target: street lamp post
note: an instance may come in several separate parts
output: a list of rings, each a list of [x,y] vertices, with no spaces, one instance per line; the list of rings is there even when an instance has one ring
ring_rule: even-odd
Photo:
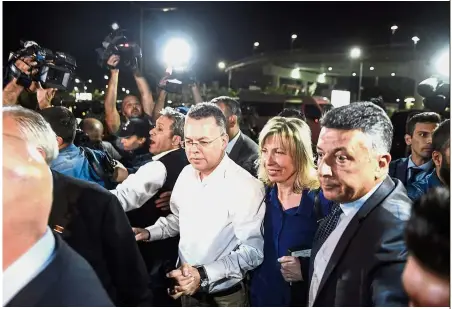
[[[255,52],[260,45],[260,43],[258,42],[254,42],[253,47],[253,54]]]
[[[297,34],[292,34],[291,39],[291,44],[290,49],[292,52],[294,42],[297,38]]]
[[[417,44],[420,40],[418,36],[414,36],[413,35],[412,40],[414,44],[414,50],[416,50],[416,48]]]
[[[363,79],[363,62],[361,56],[361,49],[356,47],[350,51],[350,57],[353,59],[360,59],[359,79],[358,100],[359,102],[361,99],[362,77]]]

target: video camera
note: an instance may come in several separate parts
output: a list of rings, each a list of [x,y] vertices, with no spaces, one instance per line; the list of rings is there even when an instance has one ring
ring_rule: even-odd
[[[95,50],[98,54],[98,63],[102,68],[113,69],[107,63],[109,58],[113,55],[117,55],[121,58],[120,62],[119,67],[128,68],[132,70],[138,70],[138,58],[142,58],[142,52],[140,46],[137,44],[128,40],[129,39],[125,36],[126,30],[120,28],[118,24],[114,23],[111,27],[112,27],[113,31],[106,37],[102,43],[103,47]]]
[[[59,52],[54,53],[50,50],[39,46],[35,41],[21,41],[22,49],[16,52],[11,52],[7,63],[5,75],[8,79],[17,78],[17,83],[28,90],[33,82],[39,82],[43,89],[52,88],[64,91],[68,89],[74,76],[76,65],[75,58],[65,53]],[[30,75],[23,73],[15,64],[17,60],[23,61],[24,58],[31,58],[33,62],[38,63],[30,68]],[[33,70],[37,70],[37,73],[31,74]]]
[[[445,111],[446,108],[450,106],[450,82],[441,80],[437,77],[431,77],[421,82],[418,86],[417,89],[418,94],[424,98],[423,102],[425,107],[430,110],[441,113]]]
[[[166,73],[168,77],[166,85],[159,85],[159,87],[169,93],[173,93],[180,94],[182,93],[182,89],[184,84],[193,84],[195,81],[195,76],[193,71],[186,69],[179,69],[167,68]]]

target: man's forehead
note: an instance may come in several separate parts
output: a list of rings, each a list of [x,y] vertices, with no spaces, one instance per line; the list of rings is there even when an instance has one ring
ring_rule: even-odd
[[[324,150],[329,149],[333,149],[341,147],[344,148],[351,148],[360,144],[364,144],[368,141],[368,137],[360,130],[342,130],[338,129],[322,128],[321,133],[320,131],[317,147],[321,148]]]
[[[434,123],[418,122],[417,124],[416,122],[415,129],[413,130],[418,131],[432,131],[438,127],[439,125],[438,123]]]

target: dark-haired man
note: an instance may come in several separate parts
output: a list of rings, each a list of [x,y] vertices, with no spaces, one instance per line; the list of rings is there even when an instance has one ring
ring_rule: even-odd
[[[410,184],[407,188],[408,196],[413,200],[417,200],[428,191],[432,188],[440,186],[450,187],[450,120],[446,120],[440,124],[438,128],[433,132],[432,145],[432,160],[434,164],[434,170],[424,178],[421,180]]]
[[[229,142],[226,149],[226,153],[233,161],[256,177],[257,173],[257,168],[256,161],[259,155],[258,145],[250,138],[240,131],[240,122],[242,114],[239,102],[238,102],[232,98],[226,96],[222,96],[213,99],[211,102],[217,105],[223,112],[227,120],[227,133],[229,137]]]
[[[398,159],[390,163],[389,171],[389,175],[394,178],[401,180],[404,185],[407,186],[414,182],[421,180],[433,171],[433,163],[431,159],[432,153],[432,134],[441,121],[441,117],[437,113],[429,112],[423,112],[415,115],[408,120],[406,127],[405,143],[411,147],[411,155],[407,158]]]
[[[393,127],[386,113],[373,103],[359,102],[330,110],[321,120],[321,130],[317,146],[319,180],[325,198],[335,202],[329,215],[322,220],[315,236],[311,254],[309,306],[333,307],[372,306],[407,306],[408,300],[400,280],[406,261],[406,247],[404,241],[404,224],[410,213],[411,203],[401,182],[388,176],[388,169],[391,158],[389,153],[393,135]]]
[[[284,108],[278,115],[278,116],[288,118],[296,118],[306,122],[306,117],[303,111],[297,109],[289,108]]]
[[[411,216],[406,227],[406,240],[409,254],[406,266],[403,275],[403,281],[404,287],[408,294],[410,299],[410,306],[423,307],[450,307],[450,191],[446,188],[434,188],[419,200],[413,204]]]

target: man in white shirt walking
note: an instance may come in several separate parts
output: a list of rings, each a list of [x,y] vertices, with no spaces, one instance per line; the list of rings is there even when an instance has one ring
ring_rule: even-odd
[[[190,163],[181,173],[173,189],[170,204],[172,214],[161,218],[152,226],[142,229],[134,229],[137,240],[154,241],[180,235],[179,256],[182,266],[167,275],[177,283],[172,293],[175,298],[183,295],[182,306],[247,306],[248,302],[243,281],[246,273],[260,265],[263,259],[263,237],[261,228],[265,212],[263,184],[231,160],[225,153],[228,142],[225,117],[220,109],[213,104],[203,103],[192,107],[186,117],[184,146]]]

